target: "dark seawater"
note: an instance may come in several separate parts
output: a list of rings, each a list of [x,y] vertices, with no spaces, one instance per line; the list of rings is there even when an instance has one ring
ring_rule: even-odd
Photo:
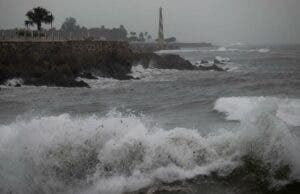
[[[133,67],[133,75],[141,80],[121,81],[101,78],[88,81],[92,88],[56,88],[24,86],[20,88],[1,86],[0,95],[0,193],[134,193],[150,191],[159,193],[271,193],[284,190],[288,193],[299,191],[300,165],[300,46],[247,46],[237,45],[217,48],[185,49],[174,51],[163,51],[159,53],[174,53],[179,54],[197,65],[200,60],[212,61],[215,57],[227,61],[221,66],[230,70],[226,72],[182,71],[172,70],[144,69],[140,66]],[[15,79],[10,82],[18,82],[22,80]]]

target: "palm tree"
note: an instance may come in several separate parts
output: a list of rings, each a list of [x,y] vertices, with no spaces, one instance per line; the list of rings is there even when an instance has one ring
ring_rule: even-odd
[[[48,24],[52,24],[53,20],[54,22],[54,18],[52,14],[47,9],[40,7],[36,7],[26,13],[28,20],[25,21],[25,26],[27,23],[27,26],[31,25],[36,24],[38,32],[39,30],[40,32],[42,25],[42,23]]]
[[[27,19],[24,23],[27,30],[29,29],[29,26],[33,26],[34,24],[32,21],[28,20]]]

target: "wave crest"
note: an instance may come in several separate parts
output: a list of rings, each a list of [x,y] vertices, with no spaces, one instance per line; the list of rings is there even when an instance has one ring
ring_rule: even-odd
[[[169,183],[177,180],[188,179],[201,175],[208,175],[215,173],[222,177],[228,177],[239,170],[245,176],[251,173],[256,177],[255,181],[267,180],[269,186],[281,184],[299,178],[299,150],[298,141],[290,132],[287,125],[276,116],[276,109],[271,102],[268,106],[257,106],[251,113],[240,117],[241,124],[237,129],[227,130],[220,130],[205,136],[196,130],[183,128],[175,128],[171,130],[165,130],[158,126],[150,124],[148,119],[143,116],[125,115],[116,112],[112,112],[104,117],[93,116],[83,117],[72,117],[67,114],[56,116],[50,116],[17,121],[11,124],[0,126],[0,166],[0,174],[3,179],[0,183],[1,191],[30,193],[39,192],[56,192],[111,193],[117,193],[135,191],[159,182]],[[220,110],[220,104],[227,100],[220,98],[216,104],[216,109]],[[281,176],[277,176],[280,171],[287,172]]]

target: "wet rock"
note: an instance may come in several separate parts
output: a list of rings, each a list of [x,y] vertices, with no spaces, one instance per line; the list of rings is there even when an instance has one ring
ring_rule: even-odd
[[[149,68],[149,67],[161,69],[168,69],[187,70],[197,70],[197,67],[196,67],[189,62],[189,61],[184,59],[178,55],[170,54],[159,55],[154,53],[138,53],[140,54],[135,54],[133,62],[135,64],[139,64],[143,65],[144,68]]]
[[[161,56],[161,60],[159,60],[157,64],[157,68],[164,69],[169,69],[186,70],[196,70],[197,68],[193,65],[189,61],[184,59],[178,55],[169,54],[167,55],[163,55]]]
[[[207,60],[201,60],[200,63],[203,64],[208,64],[210,62]]]
[[[213,71],[223,71],[225,70],[216,65],[204,66],[199,65],[198,67],[193,65],[192,63],[187,60],[184,59],[178,55],[170,54],[163,55],[159,55],[152,53],[140,53],[135,55],[134,60],[134,64],[139,64],[143,65],[144,68],[149,68],[149,67],[153,68],[164,69],[188,70],[192,70]],[[207,62],[208,64],[208,61],[203,61],[204,63]]]
[[[54,87],[52,86],[61,87],[85,87],[89,88],[90,86],[86,83],[83,81],[76,81],[76,79],[72,77],[68,78],[69,77],[54,76],[52,77],[48,77],[38,78],[28,77],[23,80],[25,80],[24,83],[26,85],[41,86],[45,86]]]
[[[198,70],[209,71],[226,71],[224,69],[214,64],[215,65],[207,66],[200,66],[202,65],[198,66]]]
[[[217,59],[214,59],[214,64],[224,64],[224,63]]]
[[[91,79],[96,79],[98,78],[94,76],[89,72],[84,72],[80,74],[81,79],[82,78]]]

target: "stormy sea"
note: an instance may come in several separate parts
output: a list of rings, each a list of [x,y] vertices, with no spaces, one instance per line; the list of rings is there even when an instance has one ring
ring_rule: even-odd
[[[122,81],[106,78],[86,81],[92,88],[35,87],[31,86],[9,87],[16,83],[22,84],[22,80],[15,78],[1,86],[0,97],[0,193],[21,194],[60,193],[100,194],[113,193],[203,193],[207,194],[258,193],[298,193],[300,178],[300,46],[251,46],[236,44],[223,47],[199,48],[183,48],[179,50],[164,50],[157,53],[161,55],[168,53],[178,54],[198,66],[210,65],[216,60],[225,71],[195,71],[147,68],[137,64],[132,68],[131,76],[139,79]]]

